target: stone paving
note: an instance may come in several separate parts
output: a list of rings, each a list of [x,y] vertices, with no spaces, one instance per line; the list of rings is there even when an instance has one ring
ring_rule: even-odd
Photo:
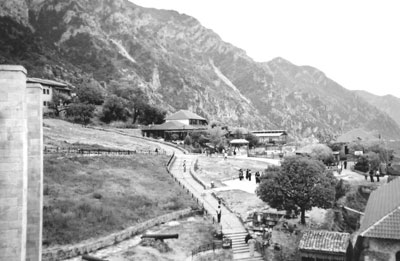
[[[194,163],[197,157],[196,155],[180,154],[175,155],[175,160],[170,167],[171,174],[186,188],[192,193],[194,197],[198,199],[208,213],[213,216],[214,220],[217,220],[216,212],[219,204],[217,199],[211,194],[213,190],[207,190],[193,178],[190,172],[191,167]],[[231,212],[223,205],[221,205],[222,214],[221,221],[221,225],[223,233],[233,237],[240,235],[245,235],[247,232],[240,220],[235,214]],[[255,257],[251,258],[247,245],[243,242],[233,246],[234,260],[262,260],[259,253],[256,253]],[[184,171],[184,160],[186,163],[186,171]]]

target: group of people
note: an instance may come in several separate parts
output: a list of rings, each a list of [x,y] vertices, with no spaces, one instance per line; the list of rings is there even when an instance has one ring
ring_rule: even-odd
[[[250,169],[242,170],[244,169],[239,169],[239,180],[243,180],[245,174],[246,181],[247,180],[251,181],[252,175],[252,173]],[[256,184],[260,183],[261,177],[261,173],[258,171],[256,171],[254,175],[255,176],[255,180]]]

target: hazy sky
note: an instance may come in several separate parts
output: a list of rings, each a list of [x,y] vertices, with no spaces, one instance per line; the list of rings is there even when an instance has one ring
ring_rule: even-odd
[[[194,17],[199,20],[202,25],[213,30],[225,41],[245,50],[250,57],[257,61],[268,61],[279,56],[297,65],[309,65],[319,69],[332,79],[344,87],[353,90],[360,89],[379,95],[391,94],[400,98],[400,25],[400,0],[294,0],[154,0],[130,0],[140,6],[174,10]]]

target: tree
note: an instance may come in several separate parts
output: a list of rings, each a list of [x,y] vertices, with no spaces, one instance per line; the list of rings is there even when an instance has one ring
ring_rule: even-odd
[[[121,82],[111,81],[109,85],[111,92],[119,97],[123,98],[128,101],[127,107],[132,117],[132,123],[136,123],[140,116],[144,114],[143,109],[144,111],[147,107],[149,100],[147,96],[142,89],[138,88],[136,83]]]
[[[89,104],[100,105],[104,102],[104,98],[103,91],[101,90],[99,85],[97,85],[93,82],[87,82],[89,83],[85,83],[80,86],[78,86],[76,90],[76,94],[80,102]]]
[[[122,98],[113,95],[106,99],[104,103],[103,108],[103,114],[101,118],[101,120],[107,123],[119,120],[124,121],[126,120],[128,116],[128,112],[126,108],[126,102],[127,101]]]
[[[67,116],[72,118],[74,122],[79,123],[86,126],[86,125],[90,123],[95,109],[95,105],[91,104],[83,103],[71,103],[68,108],[67,111]]]
[[[52,99],[48,104],[48,108],[53,110],[56,116],[58,117],[61,112],[66,110],[67,109],[67,105],[71,102],[71,97],[66,94],[61,93],[57,91],[53,91],[52,98]]]
[[[248,141],[249,141],[249,148],[251,148],[256,147],[259,143],[259,138],[253,134],[251,133],[248,134],[248,136],[247,134],[245,139]]]
[[[270,206],[282,210],[293,211],[300,211],[301,215],[301,223],[305,225],[305,211],[309,210],[313,207],[318,207],[327,208],[332,207],[335,199],[335,189],[336,181],[331,172],[326,170],[325,166],[319,161],[305,157],[286,157],[282,164],[279,172],[272,173],[263,178],[261,183],[255,192],[263,201],[267,202]]]
[[[300,150],[307,152],[310,157],[314,159],[322,161],[326,164],[334,162],[334,157],[331,148],[324,144],[312,144],[304,147]]]
[[[208,130],[208,137],[210,141],[210,142],[214,147],[214,149],[220,148],[223,144],[225,140],[226,131],[224,130],[220,127],[217,126],[213,128]]]
[[[145,125],[153,124],[159,124],[163,123],[166,115],[166,111],[160,109],[147,104],[143,105],[138,118],[138,122]]]

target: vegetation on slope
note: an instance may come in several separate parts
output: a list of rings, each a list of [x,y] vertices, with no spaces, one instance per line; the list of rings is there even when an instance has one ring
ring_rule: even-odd
[[[44,160],[44,192],[43,243],[47,245],[75,243],[90,238],[108,234],[112,232],[121,230],[127,227],[151,218],[191,206],[195,204],[187,195],[173,180],[165,169],[165,164],[168,160],[168,156],[153,156],[137,154],[129,157],[112,157],[108,156],[96,157],[68,157],[46,156]]]

